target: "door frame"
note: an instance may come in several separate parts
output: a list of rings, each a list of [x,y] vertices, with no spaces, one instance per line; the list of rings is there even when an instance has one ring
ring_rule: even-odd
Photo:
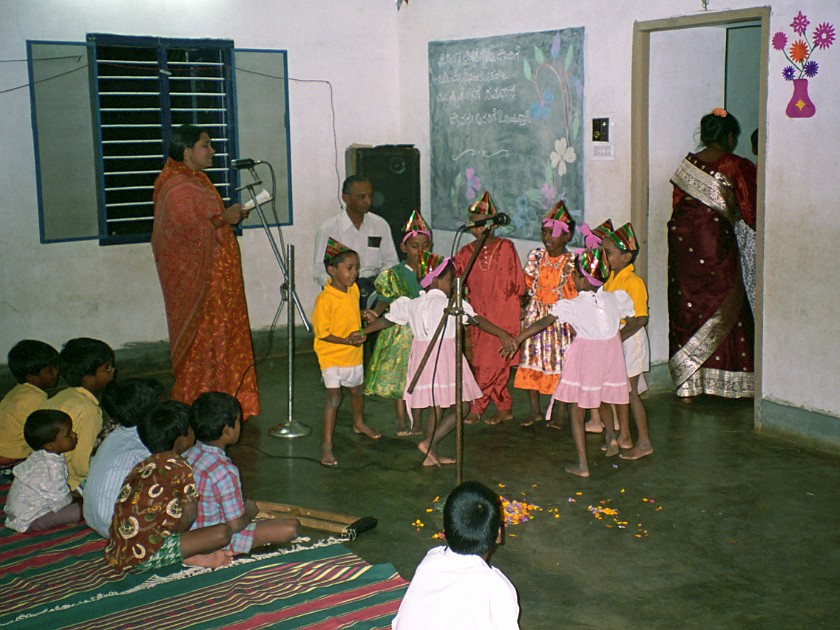
[[[770,20],[770,6],[698,14],[647,21],[635,22],[633,36],[631,90],[631,220],[643,245],[634,266],[642,277],[648,276],[649,210],[649,180],[650,174],[649,151],[650,61],[650,36],[656,32],[715,26],[728,26],[747,22],[760,23],[759,92],[759,151],[757,169],[756,271],[755,320],[755,425],[760,426],[758,402],[761,397],[763,314],[764,224],[765,183],[764,160],[766,141],[767,80]]]

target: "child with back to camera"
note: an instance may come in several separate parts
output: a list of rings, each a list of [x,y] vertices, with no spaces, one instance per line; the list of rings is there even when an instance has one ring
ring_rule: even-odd
[[[66,413],[58,410],[36,410],[28,417],[24,426],[24,435],[27,443],[33,451],[24,461],[13,468],[14,479],[6,501],[6,527],[19,532],[41,531],[80,521],[82,517],[81,498],[71,492],[68,483],[68,469],[64,455],[75,448],[77,439],[73,429],[71,417]]]
[[[399,325],[389,328],[378,335],[374,349],[365,371],[364,395],[376,395],[395,400],[398,436],[418,435],[413,425],[407,425],[405,404],[403,397],[405,388],[409,354],[412,342],[412,334],[409,325]],[[378,298],[374,310],[377,315],[381,315],[393,301],[400,297],[417,298],[422,288],[418,279],[422,255],[431,249],[431,232],[419,212],[414,210],[404,228],[404,234],[400,248],[406,257],[405,261],[381,272],[374,282]]]
[[[91,454],[98,435],[102,428],[103,416],[97,396],[114,377],[115,371],[113,350],[103,341],[89,338],[76,338],[68,341],[60,351],[58,365],[61,376],[69,386],[45,402],[41,408],[48,409],[59,409],[69,414],[73,420],[73,429],[78,437],[76,448],[67,456],[70,490],[76,490],[85,480],[88,473]]]
[[[168,401],[153,405],[139,420],[138,431],[141,439],[151,454],[135,466],[126,477],[115,504],[108,545],[104,549],[105,560],[117,570],[150,571],[183,561],[187,565],[217,568],[230,562],[233,553],[222,548],[230,543],[232,532],[227,522],[190,530],[196,518],[198,496],[191,467],[182,454],[195,443],[195,436],[189,422],[192,414],[189,406],[179,401]]]
[[[520,331],[521,296],[525,293],[525,282],[521,263],[512,241],[495,236],[496,226],[471,228],[471,233],[477,239],[488,229],[490,234],[485,241],[465,282],[471,304],[478,314],[493,321],[508,334],[515,335]],[[481,397],[472,403],[470,412],[465,419],[466,424],[477,423],[490,403],[494,403],[497,412],[484,422],[491,425],[513,420],[512,399],[508,385],[511,367],[519,361],[517,355],[501,355],[499,340],[479,327],[475,327],[471,329],[472,355],[470,362],[477,382],[483,393]],[[485,192],[482,197],[469,208],[470,220],[477,221],[487,219],[498,213],[489,193]],[[453,261],[458,275],[462,274],[477,245],[477,240],[462,247],[455,255]]]
[[[342,401],[342,386],[350,390],[354,433],[361,434],[373,439],[379,439],[382,435],[367,425],[363,418],[364,407],[363,390],[364,373],[363,362],[363,347],[365,336],[362,332],[362,322],[359,304],[359,290],[356,284],[359,271],[359,258],[357,253],[329,237],[324,257],[324,263],[330,279],[316,299],[312,317],[314,337],[314,349],[318,358],[324,384],[327,391],[323,417],[323,437],[321,465],[328,467],[338,466],[338,461],[333,454],[333,436],[338,410]]]
[[[574,256],[564,250],[574,235],[575,222],[566,209],[565,202],[561,200],[550,209],[542,221],[541,235],[544,247],[531,250],[524,268],[526,291],[524,298],[525,314],[522,325],[526,328],[549,313],[553,304],[559,300],[572,298],[577,294],[572,279]],[[559,381],[568,348],[573,338],[572,329],[567,323],[557,321],[536,335],[525,340],[520,353],[520,363],[514,379],[514,387],[528,391],[530,411],[522,426],[527,427],[543,420],[543,414],[540,407],[540,394],[552,395]],[[554,405],[549,425],[556,428],[561,427],[565,403]]]
[[[638,244],[631,222],[606,235],[602,245],[612,270],[604,286],[604,291],[624,290],[631,298],[634,306],[634,316],[624,321],[620,331],[625,362],[630,385],[630,407],[637,429],[637,441],[634,447],[628,428],[622,426],[618,444],[624,450],[620,455],[621,459],[635,460],[653,453],[648,431],[648,424],[645,406],[640,396],[647,388],[643,374],[649,370],[649,343],[645,327],[648,321],[648,295],[645,283],[635,272],[633,264],[639,251]]]
[[[200,500],[192,530],[227,522],[232,532],[231,543],[225,548],[235,555],[248,553],[254,548],[269,544],[284,543],[296,538],[300,522],[296,519],[280,519],[254,522],[258,509],[254,501],[244,497],[238,468],[233,464],[225,452],[227,447],[239,441],[242,423],[241,407],[237,399],[229,394],[221,392],[207,392],[199,396],[193,404],[191,422],[197,443],[183,454],[191,466]]]
[[[578,296],[569,300],[560,300],[552,308],[552,313],[522,331],[516,340],[520,342],[558,320],[568,322],[575,330],[575,337],[567,354],[566,363],[553,399],[572,403],[572,431],[578,458],[577,464],[565,466],[567,472],[582,477],[589,477],[584,424],[586,409],[601,409],[601,416],[610,418],[610,404],[616,405],[622,427],[627,426],[627,418],[630,388],[622,350],[619,329],[622,317],[629,322],[635,312],[632,300],[626,292],[619,290],[611,293],[603,292],[602,287],[609,274],[609,267],[603,249],[583,251],[577,258],[573,277]],[[605,428],[606,434],[607,457],[619,454],[619,447],[612,423],[608,421]]]
[[[408,389],[417,372],[452,295],[454,279],[454,268],[450,258],[426,251],[421,264],[421,286],[427,290],[415,299],[399,298],[392,303],[387,314],[367,326],[363,332],[372,332],[398,324],[411,326],[413,338],[408,364],[405,400],[410,415],[414,409],[434,408],[434,415],[427,416],[425,437],[417,447],[425,454],[423,466],[434,466],[454,463],[453,459],[437,455],[437,445],[455,426],[455,323],[448,318],[412,393]],[[468,302],[462,301],[466,319],[484,331],[499,338],[504,349],[513,355],[517,344],[506,331],[482,317],[477,316]],[[469,402],[481,396],[481,391],[462,355],[463,379],[462,401]]]
[[[489,488],[480,482],[468,481],[458,486],[448,497],[444,506],[444,529],[446,545],[431,549],[417,568],[392,625],[393,630],[438,630],[444,628],[486,630],[509,630],[518,628],[519,605],[516,589],[501,571],[490,564],[491,558],[503,535],[500,498]]]
[[[32,451],[24,438],[24,427],[26,420],[31,413],[41,407],[48,397],[44,390],[54,388],[58,378],[58,351],[48,344],[35,340],[21,340],[8,352],[7,365],[18,384],[9,391],[0,402],[0,465],[10,465],[28,456]]]

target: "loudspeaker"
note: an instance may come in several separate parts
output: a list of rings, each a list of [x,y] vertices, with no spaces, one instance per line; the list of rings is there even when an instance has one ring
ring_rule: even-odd
[[[371,181],[374,191],[372,211],[382,217],[389,223],[398,254],[402,257],[399,247],[403,234],[402,230],[412,211],[420,208],[420,154],[418,149],[412,145],[383,145],[372,147],[353,146],[347,148],[345,155],[347,175],[359,175],[367,177]]]

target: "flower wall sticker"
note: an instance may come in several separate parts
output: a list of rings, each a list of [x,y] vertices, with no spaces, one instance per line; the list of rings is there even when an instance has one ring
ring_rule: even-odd
[[[789,40],[787,33],[780,31],[776,32],[772,39],[773,48],[782,52],[789,63],[781,70],[784,80],[793,82],[794,86],[793,96],[786,109],[786,114],[793,118],[804,118],[813,116],[816,109],[808,94],[808,80],[816,77],[820,69],[819,63],[811,57],[817,51],[824,51],[832,46],[836,38],[835,26],[828,22],[822,22],[813,29],[809,39],[808,28],[812,23],[800,10],[790,24],[793,34]]]

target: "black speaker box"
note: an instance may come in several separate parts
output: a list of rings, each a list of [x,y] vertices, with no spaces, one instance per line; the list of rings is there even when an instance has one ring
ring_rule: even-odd
[[[403,234],[402,230],[412,211],[420,208],[420,154],[418,149],[412,145],[382,145],[373,147],[350,146],[346,151],[346,175],[359,175],[367,177],[373,185],[374,195],[372,211],[382,217],[389,223],[398,254],[402,257],[399,247]]]

